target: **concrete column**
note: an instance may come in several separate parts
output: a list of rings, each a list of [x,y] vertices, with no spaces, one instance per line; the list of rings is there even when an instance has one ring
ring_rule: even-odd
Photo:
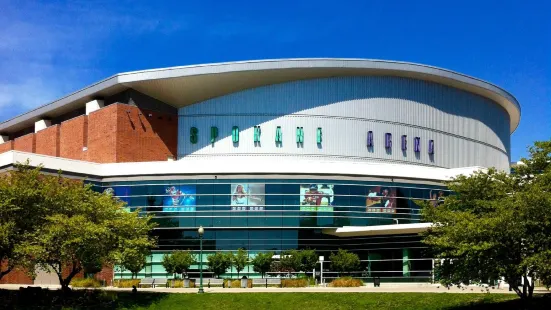
[[[102,100],[93,100],[87,103],[86,104],[86,115],[88,115],[93,112],[98,110],[104,107],[104,101]]]
[[[409,249],[405,248],[404,247],[402,251],[403,253],[403,276],[406,277],[410,277],[410,268],[409,253]]]
[[[9,141],[9,136],[5,135],[0,135],[0,144],[2,144]]]
[[[35,122],[35,133],[41,130],[43,130],[51,126],[51,120],[42,119],[40,120]]]

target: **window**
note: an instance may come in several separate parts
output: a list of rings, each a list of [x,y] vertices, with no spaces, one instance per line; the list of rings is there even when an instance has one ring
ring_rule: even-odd
[[[386,133],[385,136],[385,148],[390,149],[392,148],[392,137],[391,133]]]
[[[407,150],[407,137],[406,135],[402,135],[401,140],[401,148],[403,151]]]
[[[304,141],[304,134],[303,127],[297,127],[296,132],[296,142],[299,143],[303,143]]]
[[[434,155],[434,140],[429,140],[429,144],[428,153],[432,155],[433,153]]]
[[[213,145],[214,144],[216,139],[218,136],[218,128],[213,126],[212,128],[211,126],[211,134],[210,141]]]
[[[281,126],[277,126],[276,129],[275,142],[278,143],[282,143],[282,135]]]
[[[421,152],[420,151],[420,137],[415,137],[414,140],[414,151],[417,153]]]
[[[319,127],[317,129],[317,143],[320,144],[322,143],[322,129],[323,128]]]
[[[233,126],[232,129],[232,139],[233,143],[238,143],[239,141],[239,128],[237,126]]]
[[[198,141],[198,129],[195,127],[191,127],[190,130],[190,141],[192,144],[196,144]]]
[[[369,147],[373,147],[373,133],[372,131],[368,131],[367,140],[367,146]]]
[[[260,126],[254,126],[254,142],[260,142],[260,137],[261,133]]]

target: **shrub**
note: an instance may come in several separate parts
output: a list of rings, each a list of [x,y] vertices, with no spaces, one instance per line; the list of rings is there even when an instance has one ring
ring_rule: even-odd
[[[184,288],[184,280],[178,279],[174,280],[168,280],[169,285],[172,285],[172,281],[174,281],[174,283],[172,287],[177,288]],[[195,282],[194,280],[190,280],[189,288],[194,288],[195,286]]]
[[[70,285],[73,287],[91,288],[95,288],[103,286],[102,285],[102,284],[99,280],[92,278],[73,278],[71,281]]]
[[[113,286],[120,288],[131,288],[134,286],[138,287],[140,282],[140,280],[138,279],[118,279],[114,280]]]
[[[298,275],[297,279],[303,279],[307,281],[309,286],[315,286],[316,284],[315,278],[302,275]]]
[[[281,282],[281,287],[307,287],[308,285],[308,280],[305,278],[301,278],[297,279],[282,279]]]
[[[350,277],[341,277],[343,278],[338,278],[332,281],[329,285],[331,287],[358,287],[363,286],[363,282],[359,279],[354,278]]]
[[[224,279],[224,287],[227,288],[240,288],[241,286],[241,279]],[[247,287],[250,288],[252,288],[252,280],[250,279],[248,279],[247,283]]]

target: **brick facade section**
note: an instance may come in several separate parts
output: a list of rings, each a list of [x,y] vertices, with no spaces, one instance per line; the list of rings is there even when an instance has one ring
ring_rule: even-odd
[[[12,142],[11,140],[4,143],[0,144],[0,154],[5,152],[13,150],[13,140]]]
[[[0,284],[8,284],[12,283],[23,284],[30,284],[32,285],[34,281],[28,276],[25,272],[18,269],[15,269],[0,279]],[[2,270],[6,270],[5,269],[7,263],[8,262],[5,261],[1,262],[2,268]]]
[[[166,161],[168,157],[176,157],[177,149],[177,116],[170,115],[123,105],[118,105],[117,132],[117,162],[161,161]]]
[[[94,278],[100,280],[100,281],[104,281],[106,286],[112,286],[113,284],[114,270],[112,266],[104,266],[100,272],[94,275]]]
[[[91,113],[88,117],[88,148],[86,160],[93,162],[104,163],[116,163],[117,125],[117,114],[119,110],[119,104],[113,104]]]
[[[87,134],[85,129],[88,121],[88,117],[84,115],[65,121],[60,124],[60,157],[65,158],[79,160],[86,160],[85,155],[83,148],[85,146],[86,140],[85,139]]]
[[[50,127],[40,131],[35,134],[36,146],[36,153],[46,155],[60,157],[60,125],[54,125]]]
[[[35,134],[27,134],[27,135],[17,138],[14,141],[14,150],[31,153],[35,153]]]
[[[151,111],[124,104],[112,104],[90,114],[77,117],[32,134],[26,135],[0,145],[0,153],[13,150],[79,160],[101,163],[139,162],[150,161],[165,161],[170,157],[177,158],[177,141],[178,119],[176,115]]]

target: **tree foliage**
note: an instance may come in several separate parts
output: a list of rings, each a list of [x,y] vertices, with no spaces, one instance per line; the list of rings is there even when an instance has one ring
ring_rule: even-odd
[[[423,219],[434,224],[424,235],[424,242],[432,248],[435,258],[439,260],[439,272],[442,283],[449,285],[474,282],[485,282],[503,277],[522,299],[532,298],[534,286],[533,278],[539,278],[547,285],[551,284],[551,225],[551,141],[537,142],[529,149],[530,157],[522,160],[522,164],[517,166],[514,173],[509,174],[491,169],[487,171],[479,171],[469,176],[460,176],[446,183],[455,194],[445,199],[444,203],[435,208],[425,203],[423,210]]]
[[[171,274],[175,274],[174,273],[187,276],[187,272],[192,265],[197,262],[196,256],[189,251],[190,250],[184,251],[179,250],[173,252],[170,254],[165,254],[163,257],[162,264],[166,271]]]
[[[148,235],[153,226],[148,217],[139,217],[138,212],[128,212],[124,210],[125,203],[106,194],[93,191],[91,185],[86,185],[80,180],[70,179],[57,175],[49,175],[41,174],[40,168],[32,168],[27,164],[17,165],[15,170],[2,177],[0,181],[0,225],[7,228],[0,235],[3,257],[9,262],[21,264],[28,272],[33,273],[36,267],[46,270],[53,270],[57,275],[63,289],[67,289],[72,278],[81,271],[96,271],[102,266],[115,264],[124,258],[137,257],[138,253],[145,255],[156,242]]]
[[[251,261],[253,268],[254,271],[260,273],[263,278],[267,272],[270,271],[270,268],[272,264],[273,258],[273,252],[267,252],[265,253],[258,253]]]
[[[44,198],[44,191],[41,185],[43,177],[40,172],[40,167],[36,168],[31,167],[27,164],[17,164],[14,170],[0,175],[0,261],[5,263],[0,265],[0,279],[7,274],[16,268],[25,268],[33,273],[34,269],[31,263],[27,260],[23,254],[25,252],[24,248],[32,236],[32,233],[40,228],[42,218],[49,214],[48,207]]]
[[[236,253],[232,255],[232,265],[236,270],[239,278],[239,276],[240,272],[243,271],[248,261],[248,255],[246,250],[242,248],[240,248]]]
[[[147,263],[147,256],[148,252],[142,252],[137,249],[133,248],[128,248],[119,253],[117,259],[117,263],[121,271],[126,270],[130,271],[133,279],[137,278],[138,273],[143,269],[144,269]]]
[[[296,250],[288,250],[281,253],[280,258],[280,267],[282,272],[287,272],[290,276],[292,271],[293,272],[299,272],[302,268],[302,262],[301,258],[300,251]]]
[[[314,270],[317,265],[319,258],[315,250],[311,249],[305,249],[300,251],[301,265],[301,271],[306,272],[304,273]]]
[[[342,272],[347,273],[358,270],[360,267],[360,260],[357,254],[346,251],[348,250],[339,249],[337,253],[331,253],[329,259],[331,263],[331,268],[336,271],[340,273]]]
[[[207,265],[209,270],[214,273],[215,276],[218,277],[226,272],[227,269],[231,267],[231,257],[229,254],[221,252],[217,252],[213,254],[212,254],[207,257]]]

